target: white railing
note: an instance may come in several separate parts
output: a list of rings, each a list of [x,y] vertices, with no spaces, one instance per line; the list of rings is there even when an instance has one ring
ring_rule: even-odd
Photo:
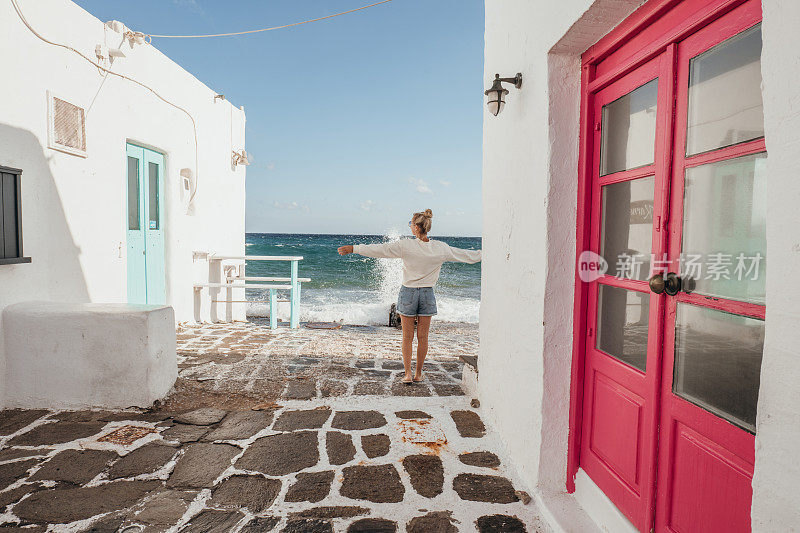
[[[302,278],[298,277],[299,261],[303,260],[303,256],[240,256],[218,255],[205,252],[194,252],[192,257],[196,260],[207,260],[211,264],[219,261],[220,268],[224,275],[224,282],[217,282],[195,283],[193,286],[196,293],[206,288],[211,289],[252,289],[269,290],[269,300],[235,300],[231,299],[219,300],[211,300],[212,303],[242,303],[259,302],[268,303],[270,307],[270,329],[277,329],[277,290],[290,290],[289,299],[284,301],[290,303],[290,328],[295,329],[299,326],[299,310],[302,283],[310,281],[310,278]],[[245,261],[266,261],[270,262],[287,261],[291,263],[290,277],[254,277],[245,275]]]

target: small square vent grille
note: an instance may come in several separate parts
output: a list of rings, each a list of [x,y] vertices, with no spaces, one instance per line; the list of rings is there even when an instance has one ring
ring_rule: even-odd
[[[50,148],[81,156],[86,156],[85,115],[84,109],[48,93],[49,106],[49,142]]]

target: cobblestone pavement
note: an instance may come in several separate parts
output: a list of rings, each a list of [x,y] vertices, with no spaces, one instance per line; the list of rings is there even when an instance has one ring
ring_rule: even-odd
[[[448,533],[462,531],[499,532],[546,531],[503,452],[503,445],[458,388],[460,366],[452,355],[433,358],[423,384],[403,385],[397,381],[402,372],[397,360],[384,357],[312,357],[290,351],[278,356],[251,338],[264,333],[251,325],[247,350],[215,341],[202,348],[187,349],[186,345],[206,342],[181,332],[181,380],[216,392],[192,395],[178,392],[155,410],[132,412],[9,410],[0,412],[0,531],[191,532],[375,532]],[[262,380],[283,379],[280,390],[269,394]],[[237,398],[247,388],[247,400],[229,400],[230,407],[213,403],[221,397]],[[188,410],[178,401],[180,397],[209,405]],[[281,345],[289,346],[292,336],[277,334]]]

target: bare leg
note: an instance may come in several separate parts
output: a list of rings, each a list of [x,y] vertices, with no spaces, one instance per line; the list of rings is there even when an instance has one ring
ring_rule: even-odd
[[[417,333],[417,361],[414,379],[419,380],[421,379],[424,361],[428,350],[428,339],[430,326],[432,317],[428,316],[418,316]]]
[[[403,333],[402,344],[402,354],[405,373],[404,379],[408,381],[412,380],[412,346],[414,335],[415,317],[411,316],[405,316],[401,315],[402,335]]]

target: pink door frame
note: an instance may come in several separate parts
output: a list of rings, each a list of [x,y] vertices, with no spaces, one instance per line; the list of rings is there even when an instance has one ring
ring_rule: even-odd
[[[576,231],[576,258],[582,251],[592,249],[593,239],[591,227],[597,200],[593,198],[595,159],[592,155],[597,141],[594,128],[597,93],[659,55],[666,57],[670,85],[674,86],[678,72],[676,44],[713,23],[728,13],[746,4],[744,9],[757,10],[760,20],[760,3],[756,0],[650,0],[597,43],[587,50],[582,57],[580,119],[579,174],[577,205],[578,219]],[[571,376],[567,477],[566,488],[571,494],[575,489],[575,476],[581,464],[581,440],[583,423],[584,389],[587,349],[587,334],[591,320],[590,307],[591,286],[581,281],[576,267],[575,282],[573,353]],[[737,153],[743,155],[765,150],[761,139],[698,157],[695,164],[723,159]],[[763,318],[764,307],[730,302],[719,305],[720,309]],[[659,373],[655,397],[660,410],[660,396],[668,393],[670,388],[664,376],[672,372],[672,359]],[[670,145],[661,171],[671,178],[673,167],[673,138],[663,140]],[[650,503],[648,511],[636,525],[643,531],[654,524],[655,506]],[[659,90],[659,108],[663,104],[672,107],[677,102],[671,90],[665,102]],[[678,301],[691,301],[692,295],[682,295]],[[670,231],[680,230],[680,224],[671,223]],[[658,237],[666,243],[667,232],[663,230]],[[670,191],[655,190],[656,198]],[[658,438],[656,425],[653,437],[654,441]],[[667,179],[663,185],[668,188],[671,179]],[[672,248],[680,241],[670,240]],[[678,129],[669,125],[670,134]],[[668,480],[659,475],[660,483]],[[751,465],[752,449],[748,454]],[[684,110],[679,106],[678,115]],[[654,238],[654,250],[658,246]]]

